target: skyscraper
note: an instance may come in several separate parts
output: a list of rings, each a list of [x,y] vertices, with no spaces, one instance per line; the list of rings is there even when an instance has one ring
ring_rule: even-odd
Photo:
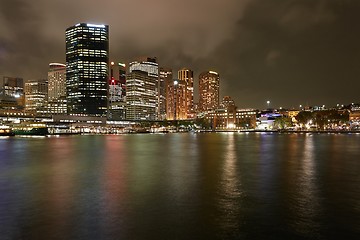
[[[172,80],[173,74],[171,69],[161,68],[160,69],[159,74],[158,93],[158,118],[159,120],[163,120],[167,118],[166,116],[167,110],[167,93],[166,95],[167,90],[167,86]]]
[[[62,114],[66,113],[66,65],[59,63],[50,63],[49,65],[48,80],[48,112],[52,114]]]
[[[2,91],[0,91],[0,94],[4,95],[6,97],[15,101],[17,106],[21,108],[25,106],[24,86],[24,81],[22,78],[16,77],[5,77],[7,76],[3,77]]]
[[[186,108],[185,110],[187,114],[187,118],[193,118],[194,116],[194,86],[193,71],[185,68],[184,68],[178,71],[178,79],[181,80],[185,81],[186,85]]]
[[[186,109],[187,103],[187,93],[186,89],[187,83],[183,80],[178,80],[176,79],[169,82],[168,81],[167,88],[167,120],[182,120],[187,119],[187,113]]]
[[[127,108],[126,114],[128,119],[133,120],[155,120],[158,107],[158,94],[157,90],[158,82],[158,78],[159,74],[158,65],[155,58],[145,58],[140,60],[131,62],[129,65],[129,74],[127,74],[126,80],[127,98],[126,96]]]
[[[51,101],[56,101],[61,98],[66,96],[66,65],[59,63],[50,63],[49,65],[48,80],[48,100]]]
[[[122,63],[111,62],[110,67],[109,91],[109,111],[108,118],[112,120],[122,120],[126,118],[126,84],[125,86],[126,80],[126,65]]]
[[[78,115],[105,116],[107,111],[108,79],[109,40],[108,25],[97,25],[85,23],[80,23],[70,27],[66,31],[66,72],[67,94],[67,106],[68,114]]]
[[[48,97],[48,81],[46,80],[30,80],[25,83],[25,107],[26,111],[40,113],[40,112],[44,113],[46,108]]]
[[[219,106],[219,84],[220,80],[219,75],[217,72],[211,71],[206,71],[208,72],[204,72],[199,75],[199,110],[201,111],[205,111],[216,108]]]

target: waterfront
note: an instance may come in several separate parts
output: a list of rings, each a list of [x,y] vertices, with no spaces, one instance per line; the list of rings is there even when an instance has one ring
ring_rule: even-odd
[[[87,136],[72,136],[41,138],[0,138],[0,227],[1,239],[256,239],[354,239],[360,234],[360,159],[360,134],[313,134],[241,133],[179,133],[175,134],[154,134]]]

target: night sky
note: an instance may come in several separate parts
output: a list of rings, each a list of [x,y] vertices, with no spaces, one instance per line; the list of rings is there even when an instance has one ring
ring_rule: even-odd
[[[86,22],[98,24],[108,24],[110,31],[110,60],[128,62],[140,56],[156,56],[161,66],[170,67],[175,71],[184,66],[194,70],[196,84],[201,71],[211,70],[218,71],[221,77],[221,96],[228,95],[235,99],[236,105],[241,108],[265,108],[267,99],[271,101],[271,107],[297,107],[301,105],[324,105],[347,104],[353,102],[360,102],[360,0],[186,0],[105,0],[99,1],[71,0],[0,0],[0,76],[18,76],[27,79],[46,78],[49,62],[65,62],[65,28],[80,22]]]

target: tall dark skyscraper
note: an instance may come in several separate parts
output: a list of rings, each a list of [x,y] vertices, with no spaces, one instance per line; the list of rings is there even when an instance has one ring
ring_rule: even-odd
[[[78,115],[105,116],[107,111],[108,81],[109,41],[108,25],[97,25],[85,23],[80,23],[70,27],[66,31],[66,73],[67,95],[67,114]]]

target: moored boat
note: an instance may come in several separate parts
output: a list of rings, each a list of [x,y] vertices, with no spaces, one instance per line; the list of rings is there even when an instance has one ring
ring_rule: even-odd
[[[24,135],[41,136],[45,136],[49,134],[48,129],[47,127],[22,127],[20,128],[15,128],[13,129],[13,133],[16,135]]]

